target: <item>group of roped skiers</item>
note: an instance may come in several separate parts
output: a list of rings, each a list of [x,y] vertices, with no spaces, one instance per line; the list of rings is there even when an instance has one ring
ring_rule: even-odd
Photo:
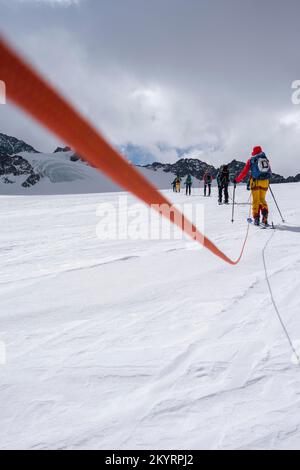
[[[268,205],[266,201],[266,195],[269,188],[270,179],[272,175],[270,163],[266,155],[260,146],[253,147],[252,157],[247,162],[242,172],[236,177],[233,180],[234,185],[241,182],[250,174],[250,179],[248,186],[252,193],[252,207],[253,217],[255,225],[259,225],[261,221],[260,218],[262,214],[262,223],[268,226],[268,216],[269,212]],[[225,204],[229,204],[229,193],[228,189],[230,182],[230,176],[229,165],[222,165],[217,175],[218,193],[218,201],[220,205],[223,203],[223,195]],[[213,178],[211,173],[208,169],[203,176],[204,186],[204,196],[211,196],[211,189]],[[191,190],[193,182],[190,173],[186,178],[185,184],[186,190],[186,195],[191,195]],[[178,175],[172,183],[174,192],[180,192],[181,186],[181,179]]]
[[[192,190],[192,183],[193,185],[192,178],[192,177],[189,173],[184,183],[186,188],[186,195],[189,195],[190,197]],[[181,191],[181,178],[178,176],[176,176],[172,183],[173,191],[174,192],[180,193]]]
[[[180,194],[181,188],[181,178],[177,176],[176,177],[175,179],[174,179],[172,183],[173,191],[174,192],[179,192]]]
[[[224,200],[225,204],[229,204],[229,194],[228,189],[230,181],[229,165],[222,165],[219,171],[217,176],[218,192],[218,198],[219,204],[222,204],[223,196],[224,193]],[[204,196],[211,196],[211,189],[213,177],[208,169],[205,173],[203,178],[204,182]],[[208,188],[208,194],[206,193]]]
[[[207,171],[204,175],[204,194],[206,197],[207,193],[207,188],[208,190],[208,196],[211,196],[211,187],[213,179],[213,178],[209,171]],[[192,177],[190,174],[188,174],[184,183],[186,190],[186,195],[191,195],[193,182]],[[181,193],[181,179],[178,175],[172,182],[173,192]]]

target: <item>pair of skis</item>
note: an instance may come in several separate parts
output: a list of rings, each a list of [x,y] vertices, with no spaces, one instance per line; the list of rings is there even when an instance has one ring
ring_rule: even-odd
[[[282,222],[285,223],[285,221],[282,214],[277,202],[275,196],[271,187],[271,185],[269,185],[269,188],[281,218]],[[236,183],[234,179],[234,186],[233,199],[232,214],[232,218],[231,222],[233,223],[234,221],[235,203]],[[275,227],[273,223],[272,224],[271,226],[265,226],[264,224],[260,224],[259,227],[266,229],[270,228],[272,229],[276,229],[276,225]],[[249,223],[253,223],[254,225],[254,222],[252,218],[249,218],[248,221]]]
[[[271,225],[270,224],[264,225],[266,224],[261,223],[258,225],[257,226],[257,227],[265,230],[268,229],[275,230],[276,228],[273,223],[273,221]],[[247,220],[249,224],[251,224],[255,225],[254,222],[255,221],[251,218],[248,218]]]

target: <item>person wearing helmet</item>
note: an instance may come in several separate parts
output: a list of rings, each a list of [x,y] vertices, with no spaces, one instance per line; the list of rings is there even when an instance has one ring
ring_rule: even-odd
[[[250,186],[252,194],[252,207],[253,217],[255,225],[260,225],[260,217],[262,214],[262,222],[266,227],[268,224],[268,219],[269,209],[266,200],[266,195],[269,188],[270,179],[272,175],[272,172],[269,160],[260,146],[253,147],[252,157],[247,162],[242,172],[234,180],[234,184],[241,183],[251,171]]]

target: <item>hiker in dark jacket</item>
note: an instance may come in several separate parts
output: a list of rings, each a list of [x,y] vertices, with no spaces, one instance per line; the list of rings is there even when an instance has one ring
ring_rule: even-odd
[[[207,194],[207,187],[208,189],[208,196],[211,196],[211,190],[212,182],[213,178],[209,170],[206,170],[203,177],[204,183],[204,195],[206,198]]]
[[[189,174],[186,179],[185,183],[186,189],[186,195],[191,195],[192,182],[192,178],[190,174]]]
[[[219,203],[221,206],[223,199],[223,192],[224,194],[224,200],[225,204],[229,204],[229,194],[228,189],[230,181],[229,165],[222,165],[217,176]]]
[[[176,192],[176,185],[177,179],[175,178],[172,183],[173,192]]]

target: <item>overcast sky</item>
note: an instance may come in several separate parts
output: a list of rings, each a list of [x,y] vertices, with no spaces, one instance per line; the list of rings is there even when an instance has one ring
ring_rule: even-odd
[[[169,147],[199,146],[205,149],[202,159],[214,164],[234,159],[247,160],[253,146],[261,144],[272,160],[274,171],[286,175],[300,173],[300,106],[292,103],[292,82],[300,79],[300,0],[294,0],[14,0],[0,0],[0,31],[45,75],[116,145],[132,142],[149,148],[159,160],[169,161],[175,159],[175,152],[158,150],[157,144],[164,144]],[[43,151],[53,151],[55,146],[61,143],[10,105],[0,105],[0,131],[23,139]]]

